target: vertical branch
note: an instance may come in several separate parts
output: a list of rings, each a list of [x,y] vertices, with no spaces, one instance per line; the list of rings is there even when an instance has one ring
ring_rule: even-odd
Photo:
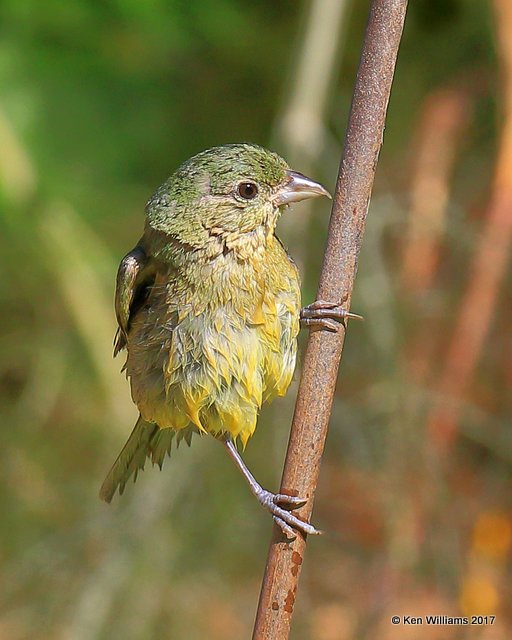
[[[408,292],[421,294],[428,290],[437,271],[441,243],[445,229],[450,190],[450,180],[454,167],[458,148],[469,122],[470,106],[470,96],[466,87],[454,86],[439,89],[430,94],[425,102],[418,128],[419,134],[417,143],[414,147],[415,158],[411,183],[411,204],[403,246],[402,282]]]
[[[437,89],[426,98],[417,127],[417,142],[412,146],[414,160],[410,186],[411,200],[406,229],[404,235],[401,271],[401,282],[409,303],[418,317],[405,346],[405,362],[406,374],[418,385],[425,385],[432,372],[432,358],[440,335],[439,326],[432,325],[437,319],[432,308],[431,288],[436,281],[446,226],[450,193],[450,182],[461,145],[470,122],[473,96],[467,85],[459,81],[455,85]],[[410,406],[416,404],[412,397]]]
[[[504,90],[503,103],[504,119],[490,202],[480,240],[472,263],[468,271],[469,275],[467,288],[461,302],[460,310],[450,343],[438,386],[438,399],[427,419],[427,430],[433,445],[438,451],[446,453],[455,441],[458,421],[461,413],[463,396],[470,383],[487,335],[497,301],[499,290],[507,269],[512,241],[512,5],[509,0],[494,0],[498,48],[502,69]]]
[[[2,108],[0,108],[0,139],[2,143],[0,147],[0,185],[4,191],[6,196],[12,205],[22,205],[30,201],[36,190],[37,182],[36,172],[32,163],[16,134],[13,126],[6,116]]]
[[[340,302],[349,307],[377,160],[382,142],[385,119],[397,54],[405,18],[407,0],[372,0],[351,109],[330,222],[326,251],[318,291],[318,299]],[[344,331],[334,334],[315,332],[310,335],[306,351],[281,486],[281,492],[308,497],[308,503],[299,511],[303,517],[309,518],[317,482],[344,340]],[[285,640],[288,636],[306,542],[300,535],[291,543],[274,527],[253,635],[254,640]]]
[[[343,40],[342,33],[348,10],[349,0],[311,0],[306,17],[304,32],[293,70],[291,86],[286,93],[287,99],[275,125],[275,134],[283,148],[283,154],[288,160],[291,166],[300,166],[302,171],[308,176],[316,164],[324,148],[328,132],[325,125],[325,112],[332,84],[332,80],[336,72]],[[302,206],[301,217],[281,217],[280,228],[287,238],[287,246],[293,249],[292,254],[300,269],[304,264],[304,240],[311,220],[312,203],[306,201]]]
[[[311,0],[302,47],[298,53],[292,84],[285,106],[276,123],[277,133],[286,148],[286,157],[290,159],[290,164],[294,165],[299,160],[306,163],[305,172],[322,151],[326,134],[324,122],[324,113],[337,63],[341,32],[348,6],[348,0]]]
[[[432,496],[438,480],[427,467],[423,466],[423,443],[416,427],[425,402],[425,389],[435,370],[435,351],[442,334],[438,308],[434,301],[434,285],[438,284],[439,266],[448,220],[451,180],[470,120],[474,86],[459,77],[450,85],[436,89],[427,96],[413,129],[415,133],[410,155],[412,162],[410,182],[410,202],[403,242],[403,248],[400,278],[402,302],[415,321],[404,334],[400,359],[401,377],[409,383],[400,396],[400,417],[394,420],[388,431],[386,477],[393,499],[385,501],[386,511],[388,558],[397,588],[405,574],[419,561],[422,553],[422,534],[432,507]]]

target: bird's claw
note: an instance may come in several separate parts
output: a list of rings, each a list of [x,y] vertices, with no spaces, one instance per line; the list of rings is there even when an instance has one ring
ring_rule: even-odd
[[[289,511],[303,506],[307,503],[307,499],[302,498],[285,494],[271,494],[274,504],[284,509]]]
[[[296,539],[296,531],[282,519],[278,515],[273,515],[273,520],[279,527],[286,538],[291,539]]]
[[[289,511],[303,506],[308,500],[298,497],[291,496],[284,494],[274,494],[263,489],[257,496],[261,504],[272,514],[274,521],[281,529],[284,535],[288,538],[295,538],[298,531],[304,534],[317,535],[322,533],[312,525],[300,519]]]
[[[364,318],[358,314],[353,313],[343,308],[339,304],[318,300],[300,310],[300,320],[302,325],[311,329],[325,329],[335,333],[339,331],[340,326],[345,326],[345,320],[349,318],[362,320]]]

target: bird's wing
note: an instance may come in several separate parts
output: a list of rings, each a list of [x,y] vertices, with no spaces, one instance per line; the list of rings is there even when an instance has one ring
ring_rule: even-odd
[[[150,261],[142,247],[136,245],[123,259],[120,264],[117,275],[115,299],[115,308],[118,325],[118,329],[114,341],[114,357],[126,346],[129,327],[134,314],[144,301],[149,287],[154,279],[154,274],[150,266]]]

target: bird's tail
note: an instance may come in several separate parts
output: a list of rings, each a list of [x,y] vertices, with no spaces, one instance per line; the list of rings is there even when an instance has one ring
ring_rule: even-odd
[[[138,472],[144,469],[145,462],[149,451],[151,441],[159,429],[157,425],[144,421],[140,415],[127,441],[107,475],[100,489],[100,498],[110,503],[118,487],[121,495],[129,478],[134,474],[134,480],[136,479]]]
[[[118,457],[112,466],[100,489],[99,497],[109,504],[118,488],[121,496],[127,483],[132,474],[135,481],[139,472],[144,469],[146,458],[151,458],[152,462],[161,468],[166,455],[170,455],[172,444],[176,431],[171,428],[160,429],[156,424],[147,422],[140,415],[133,430]],[[177,446],[183,438],[190,445],[193,432],[197,432],[197,428],[191,426],[177,431]]]

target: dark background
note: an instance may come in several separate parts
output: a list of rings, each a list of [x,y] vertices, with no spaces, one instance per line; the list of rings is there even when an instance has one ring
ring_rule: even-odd
[[[206,437],[180,449],[161,472],[150,468],[109,507],[98,500],[98,487],[136,420],[127,384],[111,354],[115,324],[112,303],[116,265],[142,232],[144,204],[155,188],[184,160],[207,146],[249,140],[272,148],[333,190],[369,3],[358,0],[268,1],[214,0],[1,1],[0,6],[0,401],[2,431],[0,637],[9,639],[142,640],[149,638],[233,640],[250,637],[271,526],[219,445]],[[309,543],[291,637],[297,640],[511,638],[511,461],[512,349],[509,253],[512,224],[512,13],[509,0],[416,0],[410,4],[352,306],[367,321],[350,324],[313,519],[326,535]],[[282,217],[280,235],[301,267],[305,303],[314,299],[330,207],[326,201],[299,205]],[[278,486],[297,382],[287,396],[265,409],[244,457],[259,480],[270,489]],[[391,615],[497,615],[493,627],[392,627]]]

